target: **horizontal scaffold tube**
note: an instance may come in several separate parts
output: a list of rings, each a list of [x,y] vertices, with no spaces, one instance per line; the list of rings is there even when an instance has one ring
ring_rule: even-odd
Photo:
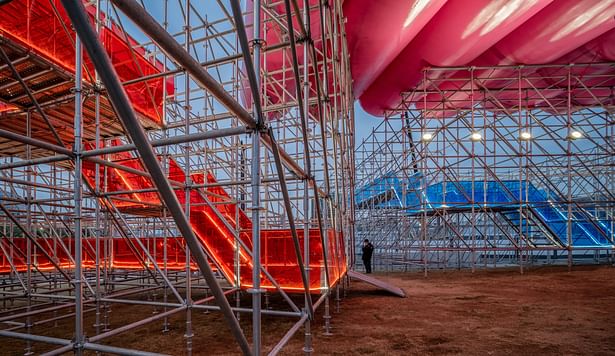
[[[248,128],[244,127],[237,127],[233,128],[227,128],[196,133],[154,140],[150,142],[153,147],[157,147],[191,142],[209,139],[212,139],[243,134],[249,132]],[[135,144],[129,144],[125,145],[108,147],[86,151],[82,153],[82,157],[89,157],[107,154],[111,154],[136,150]]]

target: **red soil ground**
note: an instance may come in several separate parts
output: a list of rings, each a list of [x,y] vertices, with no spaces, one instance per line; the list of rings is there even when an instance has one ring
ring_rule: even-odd
[[[439,355],[446,354],[481,355],[559,355],[564,354],[615,355],[615,267],[576,267],[570,273],[564,268],[534,268],[522,275],[516,270],[500,270],[480,271],[473,274],[468,271],[430,272],[426,279],[419,273],[375,274],[380,278],[404,288],[409,296],[404,299],[394,297],[361,282],[354,281],[341,304],[341,313],[332,315],[333,336],[324,336],[322,309],[313,325],[314,354],[319,355]],[[111,345],[179,355],[185,354],[184,313],[173,318],[171,332],[161,335],[159,322],[107,340]],[[195,336],[193,340],[194,355],[222,354],[235,355],[238,351],[218,312],[206,314],[195,310],[193,317]],[[268,351],[292,324],[292,319],[276,317],[263,317],[264,344]],[[112,310],[112,328],[151,315],[151,309],[128,306],[114,306]],[[24,342],[1,338],[0,354],[12,355],[23,354]],[[54,328],[41,328],[35,331],[42,334],[71,338],[72,322],[65,322]],[[296,355],[302,353],[303,335],[301,330],[284,349],[283,354]],[[240,319],[248,338],[250,335],[250,315],[246,314]],[[39,353],[50,348],[37,343],[34,352]],[[87,314],[86,325],[91,326],[93,315]],[[94,334],[90,327],[87,333]]]

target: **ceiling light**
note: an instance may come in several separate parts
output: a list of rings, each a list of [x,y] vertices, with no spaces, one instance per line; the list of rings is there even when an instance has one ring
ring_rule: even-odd
[[[571,130],[568,136],[569,139],[574,140],[579,139],[583,137],[583,133],[579,131],[575,130]]]
[[[520,139],[526,141],[531,139],[532,137],[531,133],[529,132],[521,132],[519,136]]]
[[[482,135],[478,132],[473,132],[470,136],[470,140],[473,141],[480,141],[482,139]]]
[[[434,136],[432,133],[427,132],[422,135],[421,140],[424,142],[428,142],[432,140]]]

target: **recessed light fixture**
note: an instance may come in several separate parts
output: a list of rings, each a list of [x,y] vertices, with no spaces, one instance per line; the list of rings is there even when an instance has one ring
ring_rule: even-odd
[[[428,142],[432,140],[434,136],[432,133],[428,132],[422,135],[421,140],[424,142]]]
[[[526,131],[522,132],[521,132],[519,136],[520,139],[526,141],[531,139],[532,137],[531,133]]]
[[[476,142],[476,141],[480,141],[482,139],[482,135],[478,132],[473,132],[470,136],[470,140]]]
[[[583,137],[583,133],[579,131],[575,130],[571,130],[568,136],[569,139],[574,140],[579,139]]]

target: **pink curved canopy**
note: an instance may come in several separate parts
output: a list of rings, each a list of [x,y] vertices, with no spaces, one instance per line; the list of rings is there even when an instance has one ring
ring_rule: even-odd
[[[261,54],[261,62],[262,68],[267,74],[264,85],[264,100],[270,105],[280,104],[295,100],[297,88],[293,74],[290,48],[286,47],[282,50],[276,50]],[[315,56],[318,61],[322,60],[322,52],[331,53],[331,43],[323,44],[322,37],[322,26],[332,25],[328,22],[322,24],[318,8],[319,0],[309,0],[310,7],[315,10],[310,11],[310,20],[309,27],[311,36],[317,49]],[[274,47],[285,42],[287,34],[286,28],[282,29],[277,22],[265,21],[260,31],[264,38],[265,46]],[[308,66],[311,96],[317,96],[316,89],[316,75],[322,75],[321,71],[314,73],[314,67]],[[248,82],[246,77],[242,92],[243,100],[250,109],[252,103],[252,97]],[[297,59],[299,66],[303,66],[305,61],[303,49],[305,44],[299,43],[297,47]],[[248,29],[247,33],[249,40],[253,40],[253,16],[246,16],[245,21]],[[301,38],[302,32],[296,16],[293,12],[292,20],[296,38]],[[285,7],[284,2],[279,2],[269,10],[281,14],[285,14]],[[252,13],[254,6],[253,0],[247,0],[247,11]],[[269,119],[275,119],[279,112],[269,113]],[[261,9],[261,17],[266,20],[270,17]],[[311,113],[316,116],[316,108],[314,104],[310,108]],[[304,5],[303,1],[299,1],[298,5],[301,12]],[[286,26],[286,21],[282,21],[282,26]],[[332,72],[327,74],[332,78]]]
[[[409,1],[387,0],[380,1],[347,1],[344,5],[344,14],[347,18],[349,24],[361,24],[361,26],[354,26],[353,36],[348,37],[348,47],[351,60],[351,69],[353,73],[361,73],[355,77],[353,85],[356,96],[363,92],[386,67],[408,44],[437,12],[445,4],[446,0],[436,0],[432,1],[420,0]],[[361,60],[361,58],[369,58],[369,60]]]
[[[401,100],[401,93],[409,91],[422,81],[424,67],[477,65],[482,66],[593,62],[611,61],[615,59],[615,0],[443,0],[431,1],[427,0],[397,1],[345,0],[344,11],[348,19],[346,26],[355,94],[366,111],[375,115],[383,115],[385,110],[397,108]],[[448,89],[460,83],[442,81],[440,85]],[[461,92],[456,102],[465,107],[463,96]],[[492,86],[498,88],[498,83],[493,81]],[[455,72],[448,73],[454,78]]]

